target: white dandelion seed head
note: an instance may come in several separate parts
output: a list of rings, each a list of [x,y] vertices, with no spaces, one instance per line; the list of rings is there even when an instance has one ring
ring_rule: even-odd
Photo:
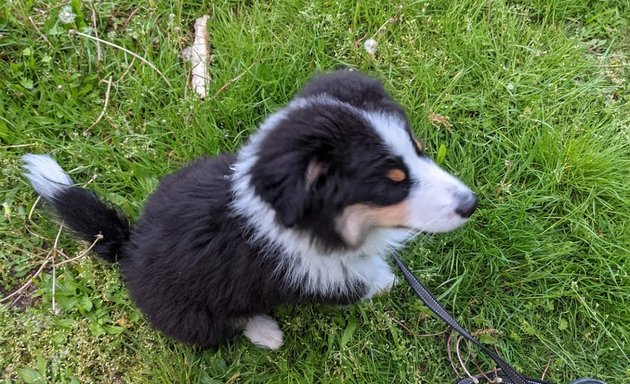
[[[377,42],[375,39],[369,38],[371,39],[367,39],[364,43],[363,46],[366,52],[371,55],[375,55],[376,53],[378,43]]]
[[[58,16],[60,22],[64,24],[69,24],[74,22],[76,18],[76,15],[73,11],[71,5],[67,5],[63,7],[62,8]]]

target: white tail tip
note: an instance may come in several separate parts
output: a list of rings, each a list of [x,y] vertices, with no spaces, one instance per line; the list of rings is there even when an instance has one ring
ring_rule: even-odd
[[[26,171],[25,175],[29,180],[36,192],[44,198],[49,200],[55,197],[55,195],[64,190],[69,186],[73,185],[73,181],[63,170],[54,159],[47,155],[28,154],[22,157],[25,164],[23,166]]]

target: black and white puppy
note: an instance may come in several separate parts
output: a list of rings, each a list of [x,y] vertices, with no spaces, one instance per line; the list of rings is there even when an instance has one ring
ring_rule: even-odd
[[[99,233],[103,236],[94,249],[101,258],[118,263],[134,300],[156,328],[179,340],[206,348],[242,333],[258,346],[275,349],[281,346],[284,335],[269,313],[275,306],[291,302],[350,304],[390,289],[396,279],[385,259],[388,253],[419,231],[433,233],[450,231],[463,224],[476,208],[476,197],[465,185],[432,162],[412,134],[405,112],[385,91],[380,82],[354,71],[340,71],[315,77],[286,107],[269,116],[238,153],[200,159],[163,179],[150,197],[139,220],[131,226],[123,214],[88,190],[77,187],[53,159],[45,155],[24,155],[26,175],[37,192],[51,205],[68,228],[91,243]]]

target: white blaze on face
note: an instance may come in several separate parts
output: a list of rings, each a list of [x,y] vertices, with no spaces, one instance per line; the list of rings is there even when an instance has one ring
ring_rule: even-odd
[[[463,202],[474,199],[474,194],[464,183],[442,169],[428,158],[418,156],[413,141],[404,126],[404,122],[396,116],[373,112],[365,112],[364,117],[370,122],[389,148],[392,154],[400,156],[408,168],[411,181],[411,187],[406,206],[408,210],[405,220],[405,226],[417,230],[430,233],[447,232],[455,229],[466,222],[467,218],[456,212]]]

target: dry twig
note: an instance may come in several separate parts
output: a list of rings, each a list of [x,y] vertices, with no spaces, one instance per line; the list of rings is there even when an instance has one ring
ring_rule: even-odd
[[[457,339],[456,344],[456,354],[460,365],[464,371],[467,376],[476,384],[480,381],[470,373],[466,367],[465,363],[462,358],[461,354],[461,350],[460,346],[461,342],[464,338],[460,335]]]
[[[53,314],[57,314],[57,309],[55,299],[56,273],[55,257],[58,252],[58,244],[59,238],[63,229],[64,224],[62,220],[54,242],[51,256],[52,270],[52,310]]]
[[[93,0],[91,3],[92,17],[92,21],[94,32],[96,37],[99,38],[97,26],[97,21],[96,8]],[[97,50],[97,63],[101,65],[102,57],[102,53],[100,45],[100,44],[97,40],[96,44]]]
[[[230,85],[234,83],[239,80],[253,67],[254,63],[253,63],[240,74],[234,78],[225,83],[220,89],[215,92],[214,97],[218,96],[221,93]]]
[[[112,83],[112,79],[111,75],[107,81],[106,81],[108,85],[107,88],[105,97],[104,106],[100,114],[96,120],[86,129],[86,133],[88,131],[101,121],[105,114],[108,106],[110,93]]]
[[[454,361],[452,356],[451,343],[452,345],[451,340],[453,335],[452,331],[451,333],[450,331],[446,341],[447,354],[453,370],[456,376],[460,376],[460,372],[457,369]]]
[[[46,37],[39,29],[32,18],[32,17],[29,16],[28,18],[31,23],[35,29],[38,33],[43,39],[50,47],[53,47],[52,43],[50,43],[50,42]]]
[[[97,243],[99,241],[103,239],[103,235],[98,233],[95,237],[95,239],[91,245],[87,248],[80,252],[76,257],[65,260],[57,264],[57,266],[60,266],[77,260],[83,257],[91,251]]]
[[[545,381],[544,380],[552,361],[550,358],[541,376],[541,381]]]
[[[47,255],[44,261],[40,267],[26,283],[12,293],[5,297],[0,299],[0,303],[6,302],[11,298],[18,295],[32,284],[33,281],[40,275],[44,268],[51,260],[52,249]]]
[[[196,94],[203,100],[207,95],[207,90],[210,79],[210,74],[208,69],[209,49],[209,39],[207,27],[207,23],[209,16],[205,15],[196,19],[194,26],[195,33],[193,45],[183,50],[182,53],[183,57],[191,62],[192,66],[190,82]]]
[[[28,222],[34,226],[38,225],[32,220],[32,216],[36,207],[41,199],[41,196],[37,196],[37,197],[31,208],[27,217]],[[25,224],[24,225],[25,229],[32,235],[41,239],[48,240],[50,240],[31,230],[29,226]]]
[[[48,263],[53,263],[53,276],[52,297],[53,313],[57,313],[54,299],[55,291],[55,278],[56,273],[55,268],[79,259],[83,257],[90,252],[93,248],[103,237],[101,234],[96,235],[94,241],[90,246],[79,253],[76,257],[67,259],[59,263],[55,263],[54,258],[57,253],[67,258],[68,257],[63,251],[58,248],[58,241],[64,224],[62,223],[57,234],[53,248],[48,253],[39,269],[19,288],[10,294],[0,299],[0,303],[6,302],[10,299],[18,296],[31,285],[36,278],[41,274]]]

